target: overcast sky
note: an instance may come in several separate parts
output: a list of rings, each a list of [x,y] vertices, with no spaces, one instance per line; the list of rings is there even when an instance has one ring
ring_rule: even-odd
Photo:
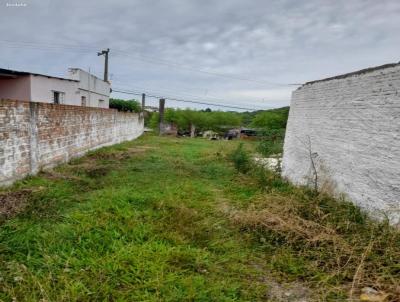
[[[297,87],[286,84],[300,83],[400,60],[400,0],[335,0],[279,1],[257,0],[121,0],[117,1],[87,0],[20,0],[0,0],[0,67],[64,76],[68,67],[79,67],[91,71],[101,77],[103,68],[103,58],[96,55],[96,50],[110,47],[110,71],[113,88],[144,92],[170,97],[233,105],[255,109],[289,105],[292,90]],[[168,106],[195,106],[166,100]],[[134,96],[113,93],[114,97],[130,98]]]

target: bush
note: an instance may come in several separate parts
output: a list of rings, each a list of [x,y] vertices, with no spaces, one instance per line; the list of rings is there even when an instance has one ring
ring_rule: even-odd
[[[272,155],[282,153],[283,151],[283,146],[285,131],[285,129],[270,129],[272,130],[267,130],[263,131],[262,135],[262,139],[258,146],[257,145],[257,150],[264,156],[268,157]]]
[[[257,149],[263,156],[268,157],[275,154],[282,153],[283,149],[283,143],[289,111],[289,107],[280,108],[266,111],[258,112],[252,121],[250,125],[255,128],[262,129],[261,141]]]
[[[249,156],[248,152],[244,149],[243,144],[244,143],[240,143],[239,145],[231,155],[231,160],[232,160],[237,171],[242,173],[246,173],[250,170],[251,164],[250,156]]]
[[[270,157],[270,156],[282,153],[283,149],[283,141],[274,141],[262,140],[257,147],[257,149],[262,155],[266,157]]]
[[[109,108],[117,109],[118,111],[129,112],[140,112],[141,110],[141,106],[138,101],[134,100],[111,99],[110,99],[109,106]]]

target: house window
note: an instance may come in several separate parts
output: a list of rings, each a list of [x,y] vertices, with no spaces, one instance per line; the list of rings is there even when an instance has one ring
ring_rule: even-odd
[[[104,100],[100,99],[99,100],[99,107],[103,107],[104,105]]]
[[[81,96],[81,106],[86,106],[86,96]]]
[[[64,92],[57,91],[53,91],[53,103],[56,104],[62,104],[64,102],[64,98],[65,94]]]

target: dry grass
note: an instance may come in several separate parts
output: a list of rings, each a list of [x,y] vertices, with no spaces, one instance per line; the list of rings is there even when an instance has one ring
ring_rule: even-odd
[[[41,190],[41,187],[38,187],[34,189],[21,189],[16,191],[12,191],[6,192],[0,194],[0,223],[5,220],[10,218],[23,211],[29,205],[29,201],[33,194]]]
[[[264,228],[282,235],[289,241],[306,240],[310,245],[325,242],[330,242],[343,248],[348,248],[345,242],[338,236],[333,228],[322,225],[320,223],[302,218],[297,211],[294,198],[287,198],[277,195],[268,195],[261,199],[255,202],[246,210],[232,212],[231,218],[236,224],[252,228]]]
[[[305,277],[303,269],[297,277],[310,283],[317,291],[320,287],[324,291],[331,286],[334,291],[340,290],[348,293],[349,298],[358,297],[361,289],[367,285],[387,294],[387,301],[400,301],[400,268],[398,264],[400,260],[400,233],[385,222],[377,222],[370,219],[356,207],[343,201],[338,201],[323,194],[317,195],[304,189],[292,188],[292,192],[288,194],[264,194],[245,209],[235,209],[223,207],[223,212],[228,213],[232,222],[245,232],[252,232],[263,241],[270,243],[275,242],[273,249],[273,257],[281,262],[286,260],[279,258],[292,257],[303,260],[301,264],[310,275]],[[319,273],[321,277],[316,278]]]
[[[358,207],[342,198],[336,199],[325,191],[319,192],[303,187],[295,187],[276,174],[261,167],[252,165],[249,173],[240,178],[240,182],[248,182],[249,186],[255,182],[263,192],[246,204],[231,206],[224,202],[220,209],[229,218],[232,223],[242,231],[252,235],[257,243],[262,245],[269,262],[269,269],[273,272],[281,274],[284,280],[290,278],[295,281],[302,281],[317,292],[322,301],[355,301],[360,297],[361,289],[368,287],[378,291],[385,301],[400,302],[400,233],[398,229],[390,225],[388,220],[380,221],[374,220]]]

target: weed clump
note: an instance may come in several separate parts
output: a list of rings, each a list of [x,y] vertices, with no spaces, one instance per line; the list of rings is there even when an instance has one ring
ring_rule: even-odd
[[[283,150],[283,146],[285,131],[285,129],[280,129],[276,130],[275,128],[275,130],[271,130],[265,131],[264,132],[261,137],[261,140],[257,147],[257,151],[260,152],[263,156],[268,157],[273,156],[279,154],[281,154]]]
[[[244,149],[244,147],[243,143],[240,143],[236,149],[231,153],[230,157],[234,164],[236,170],[241,173],[247,173],[251,168],[251,161],[249,153]]]
[[[32,194],[32,190],[28,189],[21,189],[23,190],[9,192],[0,194],[0,224],[5,221],[9,218],[24,210],[29,202],[29,200]]]

